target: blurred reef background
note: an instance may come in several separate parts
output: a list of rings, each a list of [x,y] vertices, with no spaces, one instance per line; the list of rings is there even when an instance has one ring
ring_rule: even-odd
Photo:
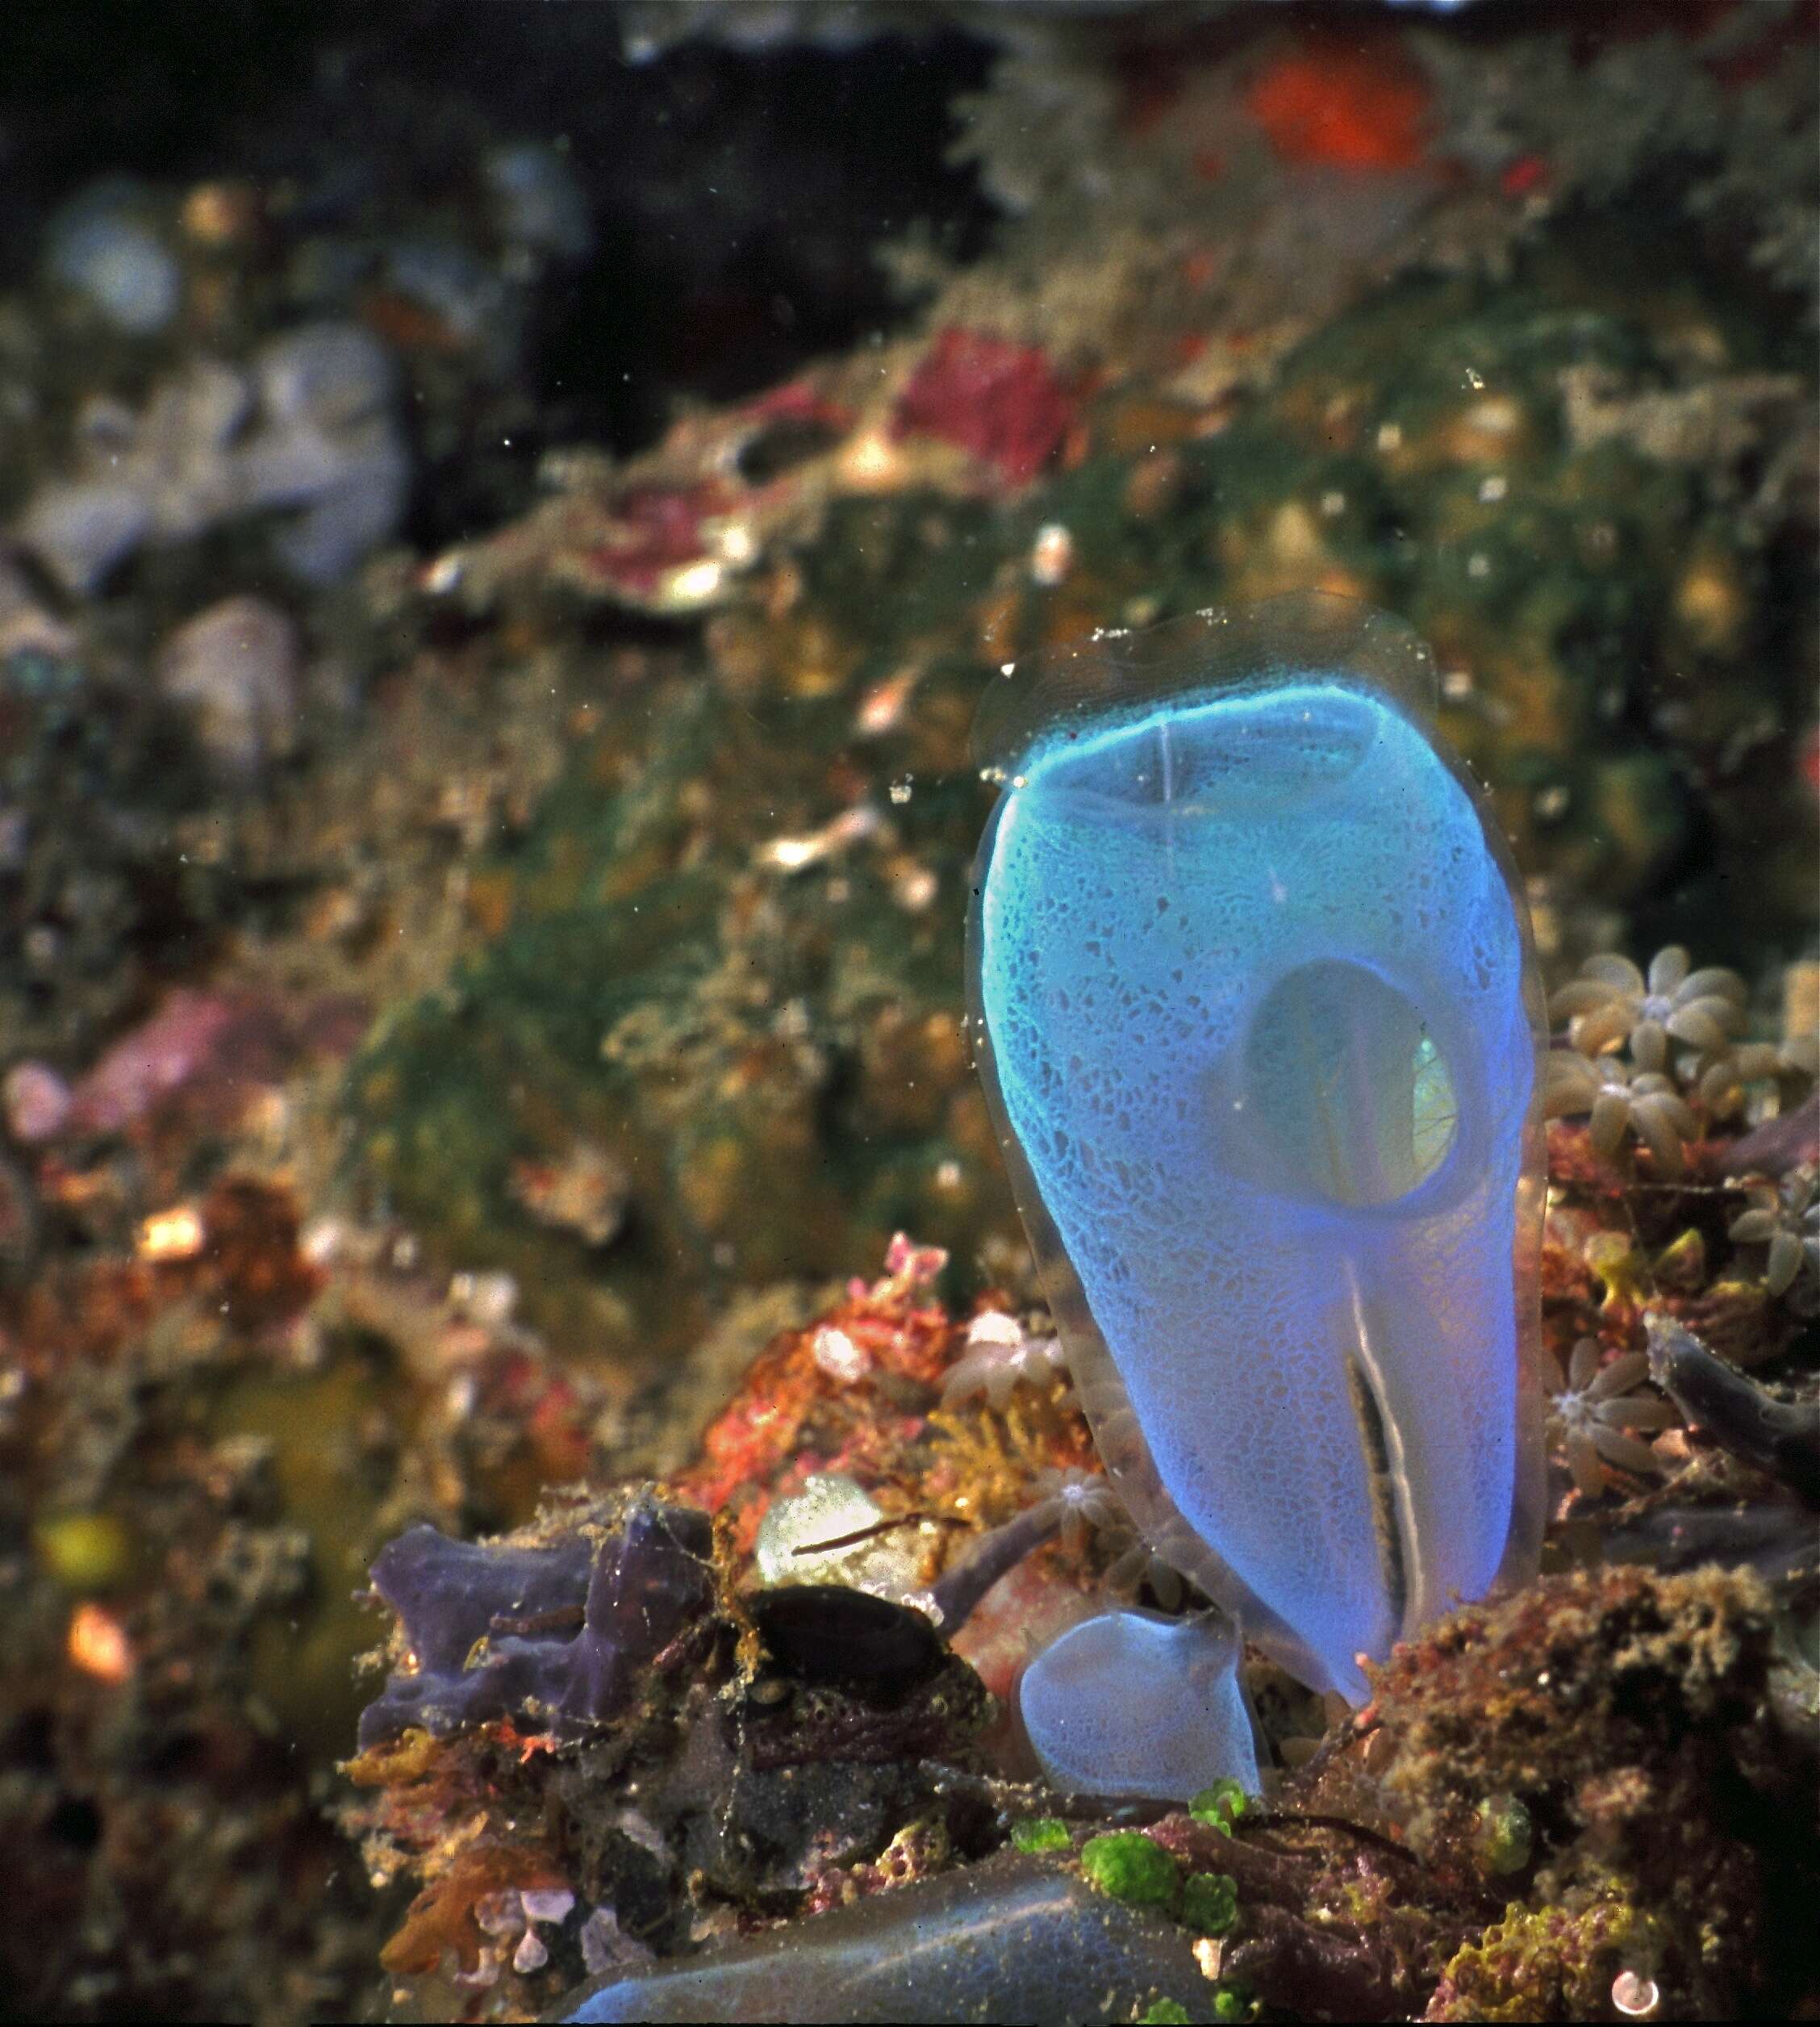
[[[730,4],[14,5],[0,21],[0,1828],[13,1859],[0,2004],[59,2018],[541,2016],[584,1979],[846,1908],[1042,1903],[1070,1934],[1122,1898],[1115,2018],[1816,2017],[1820,1227],[1816,339],[1820,18],[1810,0],[1204,0]],[[1169,1602],[1112,1509],[1047,1330],[963,1032],[962,918],[989,791],[967,759],[973,709],[999,666],[1088,633],[1310,588],[1394,611],[1436,649],[1444,730],[1485,784],[1526,881],[1556,1014],[1544,1322],[1555,1373],[1552,1525],[1540,1584],[1452,1618],[1377,1671],[1366,1712],[1335,1717],[1255,1656],[1246,1678],[1275,1757],[1263,1808],[1092,1818],[1046,1803],[1002,1707],[1024,1657],[1105,1585]],[[571,1732],[503,1699],[449,1730],[356,1735],[406,1643],[366,1585],[375,1555],[416,1524],[551,1551],[574,1586],[605,1543],[632,1566],[653,1520],[699,1563],[678,1632]],[[945,1645],[891,1619],[1013,1525],[1024,1549]],[[767,1604],[782,1540],[824,1538],[832,1511],[864,1540],[804,1574],[847,1592]]]

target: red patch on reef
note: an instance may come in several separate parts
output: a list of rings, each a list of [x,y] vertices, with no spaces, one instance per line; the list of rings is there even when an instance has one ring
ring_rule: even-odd
[[[1393,42],[1382,39],[1366,44],[1311,35],[1270,64],[1254,79],[1246,95],[1245,106],[1282,160],[1296,164],[1326,165],[1355,173],[1408,169],[1420,162],[1426,150],[1430,111],[1430,88],[1418,68]]]
[[[1820,729],[1810,729],[1797,746],[1797,776],[1803,786],[1817,796],[1820,796]]]
[[[1514,198],[1524,196],[1545,188],[1551,179],[1547,162],[1538,154],[1526,154],[1513,160],[1505,167],[1500,178],[1500,186],[1505,194]]]
[[[181,1097],[190,1112],[208,1120],[230,1122],[263,1087],[277,1082],[300,1054],[340,1055],[350,1050],[365,1026],[365,1009],[345,996],[333,996],[291,1009],[269,995],[178,988],[168,993],[149,1018],[114,1043],[76,1083],[62,1131],[75,1134],[116,1134]]]
[[[703,522],[728,512],[735,502],[727,487],[712,481],[682,487],[633,487],[613,499],[608,528],[589,561],[599,578],[637,597],[649,597],[668,573],[700,559],[708,550]]]
[[[1003,1702],[1010,1699],[1029,1660],[1062,1632],[1091,1613],[1102,1602],[1082,1589],[1082,1579],[1051,1551],[1028,1556],[990,1589],[952,1640],[953,1649],[972,1665],[991,1691]]]
[[[741,412],[758,421],[785,420],[826,424],[831,428],[841,429],[852,426],[852,414],[844,405],[825,398],[809,381],[800,379],[787,382],[763,392],[745,405]]]
[[[253,1178],[228,1176],[216,1183],[200,1208],[205,1243],[190,1277],[213,1306],[243,1329],[264,1326],[299,1313],[319,1289],[323,1276],[299,1252],[296,1208],[287,1192]]]
[[[1010,486],[1027,485],[1044,469],[1061,445],[1075,417],[1075,399],[1040,348],[1018,345],[983,333],[948,327],[940,332],[901,393],[892,420],[894,435],[925,434],[955,445],[995,468]]]
[[[477,1406],[482,1413],[521,1431],[545,1481],[555,1482],[579,1477],[586,1468],[590,1445],[587,1404],[576,1387],[541,1357],[516,1348],[496,1352],[478,1369]]]
[[[1708,67],[1717,81],[1729,91],[1740,90],[1770,73],[1790,51],[1813,44],[1820,33],[1820,0],[1805,0],[1805,3],[1790,10],[1785,15],[1766,12],[1767,30],[1755,40],[1709,63]],[[1715,22],[1743,0],[1710,0]]]
[[[946,1256],[911,1245],[895,1239],[886,1277],[870,1285],[853,1282],[846,1303],[770,1343],[750,1368],[736,1398],[704,1431],[695,1461],[670,1483],[675,1496],[714,1512],[733,1510],[737,1549],[746,1553],[771,1499],[816,1472],[856,1472],[862,1477],[883,1477],[902,1447],[918,1433],[941,1377],[959,1352],[963,1330],[927,1292]],[[836,1333],[866,1361],[862,1378],[845,1380],[816,1341]]]

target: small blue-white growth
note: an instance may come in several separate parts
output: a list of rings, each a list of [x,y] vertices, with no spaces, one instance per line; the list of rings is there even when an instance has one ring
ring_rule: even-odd
[[[116,328],[135,336],[150,336],[163,330],[175,317],[182,303],[182,271],[176,257],[139,214],[144,198],[136,186],[126,180],[109,178],[89,186],[53,218],[47,235],[47,262],[52,276],[83,297]]]
[[[1218,1612],[1173,1620],[1146,1611],[1121,1608],[1098,1615],[1071,1628],[1035,1657],[1021,1678],[1018,1694],[1024,1726],[1048,1780],[1058,1788],[1077,1793],[1141,1795],[1186,1800],[1222,1779],[1237,1780],[1250,1794],[1260,1788],[1252,1725],[1238,1675],[1239,1643],[1233,1622]]]
[[[511,246],[569,259],[582,259],[591,250],[594,234],[586,194],[562,152],[540,142],[525,141],[495,147],[483,160],[482,169],[499,228]]]
[[[970,933],[974,1013],[987,1087],[1079,1391],[1110,1471],[1147,1538],[1312,1686],[1364,1694],[1358,1663],[1534,1552],[1533,1260],[1540,1181],[1530,1119],[1538,1005],[1522,901],[1470,788],[1421,720],[1426,654],[1395,622],[1339,600],[1293,600],[1089,644],[1028,691],[1008,683],[983,713],[982,741],[1005,787],[981,846]]]

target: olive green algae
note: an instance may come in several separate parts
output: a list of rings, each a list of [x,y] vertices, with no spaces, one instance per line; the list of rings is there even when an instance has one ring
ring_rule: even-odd
[[[968,1072],[956,1020],[961,955],[944,905],[912,913],[891,892],[889,871],[855,854],[798,871],[776,846],[829,823],[833,742],[825,705],[767,730],[698,683],[609,718],[547,800],[523,850],[495,868],[504,926],[448,984],[385,1023],[354,1068],[351,1085],[361,1164],[392,1206],[453,1258],[504,1266],[519,1277],[529,1314],[600,1355],[644,1369],[699,1336],[710,1291],[835,1273],[880,1255],[895,1229],[962,1247],[1000,1207],[1001,1187],[980,1160]],[[578,1144],[606,1148],[628,1178],[624,1227],[602,1246],[540,1220],[523,1201],[528,1167],[559,1168]],[[899,850],[951,869],[971,823],[952,793],[891,815]]]

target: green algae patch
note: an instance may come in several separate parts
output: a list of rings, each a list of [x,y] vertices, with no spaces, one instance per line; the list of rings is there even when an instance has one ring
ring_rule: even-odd
[[[1189,1803],[1189,1813],[1194,1820],[1230,1833],[1233,1825],[1246,1812],[1250,1800],[1241,1783],[1226,1777],[1197,1793]]]
[[[1485,1798],[1479,1803],[1476,1813],[1477,1854],[1489,1872],[1501,1875],[1521,1870],[1529,1862],[1534,1844],[1534,1825],[1528,1809],[1518,1798],[1507,1794]]]
[[[1083,1873],[1090,1883],[1109,1896],[1129,1905],[1166,1908],[1175,1903],[1179,1883],[1179,1871],[1174,1858],[1149,1838],[1136,1830],[1104,1833],[1088,1840],[1080,1852]]]
[[[324,1762],[349,1747],[365,1693],[354,1674],[354,1657],[374,1644],[375,1621],[361,1603],[370,1557],[384,1536],[380,1512],[386,1484],[349,1433],[365,1426],[411,1428],[421,1409],[411,1384],[391,1361],[342,1350],[317,1371],[298,1373],[247,1371],[232,1378],[211,1404],[207,1426],[216,1442],[256,1442],[267,1454],[285,1528],[303,1553],[289,1579],[288,1609],[261,1611],[246,1635],[250,1688],[285,1736]]]
[[[1530,1909],[1513,1902],[1502,1919],[1459,1951],[1449,1963],[1426,2017],[1435,2021],[1564,2021],[1609,2016],[1614,1984],[1627,1969],[1644,1984],[1654,1983],[1635,1970],[1659,1958],[1661,1946],[1651,1924],[1622,1893],[1588,1894],[1581,1891],[1546,1908]]]
[[[1011,1231],[1013,1219],[963,1042],[960,910],[979,816],[969,779],[890,796],[902,765],[895,751],[848,758],[851,702],[766,708],[762,725],[700,682],[682,681],[636,707],[605,709],[520,841],[476,874],[493,895],[483,936],[440,988],[390,1013],[351,1068],[346,1093],[352,1164],[366,1189],[408,1222],[442,1265],[504,1268],[517,1280],[526,1321],[617,1373],[662,1371],[740,1289],[854,1272],[904,1229],[971,1261],[984,1233]],[[594,1202],[592,1181],[614,1179],[613,1201]]]
[[[79,1596],[100,1593],[118,1587],[131,1573],[136,1555],[131,1530],[119,1516],[104,1511],[66,1514],[40,1520],[32,1529],[32,1540],[40,1566],[67,1590]]]
[[[1027,1854],[1064,1851],[1071,1847],[1072,1839],[1065,1822],[1057,1817],[1039,1817],[1023,1820],[1012,1827],[1010,1841],[1018,1851]]]
[[[1138,2017],[1139,2027],[1183,2027],[1192,2017],[1180,2002],[1164,1996],[1155,2000]]]
[[[1228,1875],[1200,1872],[1190,1875],[1183,1886],[1180,1916],[1185,1925],[1204,1935],[1221,1936],[1230,1930],[1237,1919],[1238,1904],[1236,1882]]]

